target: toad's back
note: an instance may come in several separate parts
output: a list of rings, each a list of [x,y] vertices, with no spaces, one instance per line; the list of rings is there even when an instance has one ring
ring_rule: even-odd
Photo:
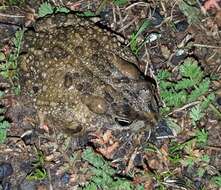
[[[77,133],[83,129],[97,127],[121,128],[126,126],[130,128],[137,127],[149,127],[157,114],[157,108],[152,89],[152,84],[141,74],[136,65],[137,61],[130,51],[119,42],[116,36],[96,26],[91,22],[72,14],[65,15],[61,14],[57,14],[40,20],[36,23],[35,31],[28,30],[25,34],[24,42],[22,50],[23,54],[19,63],[19,67],[21,71],[21,78],[22,97],[29,100],[27,104],[33,105],[37,111],[43,113],[46,122],[62,128],[67,128]]]

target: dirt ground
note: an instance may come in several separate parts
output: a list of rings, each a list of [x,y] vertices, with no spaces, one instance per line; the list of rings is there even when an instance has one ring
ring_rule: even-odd
[[[69,190],[78,189],[141,189],[150,190],[158,189],[215,190],[221,189],[221,65],[221,9],[219,0],[189,0],[185,1],[179,0],[144,1],[120,0],[111,1],[107,0],[100,1],[94,0],[89,1],[85,0],[52,0],[47,2],[53,7],[53,12],[58,7],[64,7],[70,11],[75,11],[79,13],[84,13],[84,17],[96,21],[100,26],[120,35],[139,59],[139,69],[146,75],[150,76],[156,81],[160,107],[168,108],[167,112],[162,109],[161,116],[166,124],[154,129],[143,148],[142,154],[134,159],[132,152],[124,169],[117,167],[112,160],[104,158],[107,153],[88,146],[78,150],[73,150],[73,138],[55,129],[48,131],[47,127],[40,128],[33,123],[25,128],[20,125],[20,121],[13,122],[6,115],[4,119],[12,125],[7,130],[7,137],[0,146],[0,189],[41,190],[65,189]],[[45,1],[30,0],[32,1],[0,0],[0,36],[1,44],[0,65],[7,64],[7,58],[14,49],[13,40],[15,33],[20,28],[31,28],[39,17],[39,11]],[[173,87],[161,88],[159,77],[160,70],[172,73],[172,75],[167,81],[173,84],[182,79],[179,70],[187,59],[196,61],[204,77],[199,83],[203,83],[204,79],[210,81],[207,89],[192,101],[170,106],[162,91]],[[1,98],[1,109],[5,109],[14,103],[14,95],[7,85],[10,77],[1,77],[0,90],[6,92],[6,98]],[[190,88],[182,87],[190,96],[194,88],[200,89],[200,84]],[[194,107],[209,98],[208,106],[204,108]],[[106,132],[100,132],[101,140],[113,137]],[[20,109],[21,117],[25,117],[26,111]],[[4,130],[3,120],[2,118],[0,130]],[[116,140],[123,137],[119,135],[115,135]],[[48,7],[42,12],[49,12]],[[137,156],[139,151],[135,148]],[[94,161],[101,164],[96,165]]]

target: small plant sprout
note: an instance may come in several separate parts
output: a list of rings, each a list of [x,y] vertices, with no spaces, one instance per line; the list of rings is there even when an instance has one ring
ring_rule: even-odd
[[[53,6],[49,3],[47,2],[45,2],[41,4],[38,11],[38,17],[43,17],[47,15],[60,12],[61,13],[67,13],[71,11],[65,7],[55,7]]]
[[[48,177],[46,169],[44,167],[44,161],[45,163],[43,152],[39,150],[36,149],[36,152],[37,156],[36,160],[32,162],[33,168],[33,170],[28,174],[27,179],[30,180],[43,180],[47,178]]]
[[[91,166],[91,171],[93,175],[89,183],[82,189],[87,190],[97,189],[112,190],[120,189],[124,190],[131,190],[135,188],[133,184],[129,181],[123,177],[119,177],[116,175],[117,173],[109,164],[108,162],[104,160],[101,156],[95,153],[91,148],[87,148],[83,153],[83,159],[88,162]]]
[[[157,78],[159,84],[161,97],[165,104],[165,107],[160,110],[163,115],[168,115],[171,111],[178,108],[185,107],[185,105],[189,104],[191,105],[194,101],[199,102],[194,106],[192,107],[189,113],[191,119],[194,126],[196,126],[196,123],[204,117],[205,111],[209,106],[218,116],[221,116],[220,112],[212,105],[215,97],[213,93],[209,93],[210,78],[206,77],[204,73],[197,63],[197,61],[192,58],[187,58],[178,68],[180,79],[177,81],[171,81],[172,73],[168,71],[159,71]]]
[[[221,175],[217,175],[219,176],[215,176],[212,178],[212,182],[219,188],[221,188]]]
[[[141,48],[145,44],[146,40],[140,44],[138,42],[138,36],[147,28],[151,26],[151,22],[147,20],[145,20],[142,24],[137,32],[132,33],[131,40],[130,38],[130,42],[129,44],[131,49],[134,54],[138,54],[138,53]]]

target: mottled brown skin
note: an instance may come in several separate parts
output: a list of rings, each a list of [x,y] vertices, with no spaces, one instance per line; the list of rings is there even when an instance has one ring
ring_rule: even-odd
[[[153,92],[153,84],[145,78],[137,68],[137,61],[130,51],[119,42],[116,36],[112,35],[111,33],[96,26],[91,22],[72,14],[65,15],[58,14],[41,19],[37,22],[35,27],[35,31],[29,30],[25,33],[24,42],[22,49],[22,55],[19,64],[22,94],[21,97],[28,104],[34,106],[38,113],[44,116],[44,122],[62,129],[70,129],[74,135],[86,130],[103,127],[113,129],[149,129],[157,119],[158,111]]]

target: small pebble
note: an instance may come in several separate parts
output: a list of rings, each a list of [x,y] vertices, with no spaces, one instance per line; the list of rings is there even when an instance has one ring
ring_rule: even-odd
[[[187,56],[187,54],[185,53],[181,55],[173,55],[171,59],[172,66],[173,65],[177,66],[180,62],[182,62]]]
[[[182,20],[184,21],[181,21],[175,24],[175,25],[177,32],[182,32],[186,31],[189,25],[187,21],[186,20]]]
[[[68,184],[68,183],[70,179],[70,175],[67,173],[66,173],[61,177],[61,181],[66,184]]]
[[[152,10],[153,14],[152,15],[152,20],[151,21],[154,26],[160,25],[164,18],[160,13],[160,11],[157,7],[155,10]]]
[[[168,126],[165,120],[163,120],[159,122],[157,128],[156,129],[156,133],[158,137],[171,136],[173,136],[173,132],[172,131]]]

